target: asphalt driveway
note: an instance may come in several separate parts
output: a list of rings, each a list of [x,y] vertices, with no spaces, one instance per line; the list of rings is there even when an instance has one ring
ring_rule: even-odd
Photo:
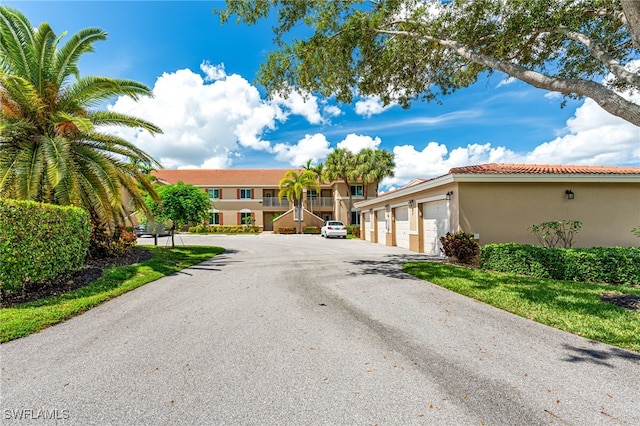
[[[201,264],[132,291],[71,320],[28,337],[0,345],[1,424],[158,425],[411,425],[547,425],[640,425],[640,355],[568,334],[521,318],[401,273],[402,262],[426,258],[405,250],[356,240],[328,240],[315,236],[263,236],[183,236],[175,240],[179,244],[212,244],[227,248],[227,252]]]

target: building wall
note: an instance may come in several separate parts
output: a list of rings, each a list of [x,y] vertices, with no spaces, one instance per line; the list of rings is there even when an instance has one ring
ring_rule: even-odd
[[[511,242],[538,244],[536,237],[528,230],[529,226],[543,222],[566,219],[583,221],[582,229],[574,239],[574,247],[611,246],[638,246],[640,240],[631,233],[631,229],[640,225],[640,183],[547,183],[460,183],[454,200],[459,210],[459,228],[467,232],[479,234],[481,244]],[[576,194],[574,200],[568,200],[565,192],[569,188]]]
[[[279,213],[289,210],[292,206],[283,198],[283,206],[265,206],[262,201],[268,195],[277,200],[278,186],[222,186],[213,184],[209,185],[199,185],[206,193],[208,189],[219,189],[221,198],[212,200],[212,208],[218,210],[221,215],[223,225],[238,225],[237,213],[246,208],[253,213],[256,220],[255,225],[268,229],[272,227],[270,221],[274,213]],[[321,186],[319,193],[321,197],[330,196],[333,200],[333,206],[311,205],[304,192],[302,201],[306,209],[313,209],[314,214],[321,218],[328,217],[334,220],[340,220],[348,224],[350,216],[348,209],[348,200],[346,186],[343,182],[335,182],[331,185],[326,184]],[[239,199],[239,189],[252,189],[252,199]],[[369,185],[367,189],[371,198],[375,195],[375,185]],[[353,196],[353,203],[363,200],[363,196]],[[360,184],[356,182],[354,185]]]

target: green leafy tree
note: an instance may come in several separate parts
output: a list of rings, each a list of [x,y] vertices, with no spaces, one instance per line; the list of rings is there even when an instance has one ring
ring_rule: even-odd
[[[640,52],[640,1],[634,0],[460,0],[456,1],[380,0],[375,1],[277,0],[226,0],[224,8],[214,10],[225,24],[235,16],[237,22],[252,24],[276,14],[275,39],[278,49],[268,54],[258,73],[258,82],[264,85],[269,93],[287,94],[292,87],[350,103],[355,95],[376,95],[386,104],[398,103],[407,108],[417,99],[430,101],[475,83],[480,75],[498,70],[538,88],[561,93],[570,98],[590,97],[607,111],[636,125],[640,125],[640,105],[619,95],[619,91],[640,89],[640,75],[633,64]],[[307,37],[291,37],[289,31],[307,27]]]
[[[375,184],[376,194],[377,197],[380,182],[387,177],[394,177],[395,162],[394,161],[393,153],[383,149],[377,149],[375,150],[368,148],[362,150],[356,155],[357,173],[363,181],[364,186],[363,191],[364,199],[368,197],[367,190],[369,184]]]
[[[123,193],[128,192],[134,207],[146,210],[143,190],[157,198],[154,189],[136,164],[159,165],[157,161],[128,141],[104,132],[108,126],[121,126],[143,129],[153,134],[162,133],[158,127],[141,119],[111,111],[94,110],[101,103],[117,96],[129,96],[135,99],[153,94],[149,88],[135,81],[93,76],[81,77],[77,64],[84,53],[93,52],[93,43],[106,39],[106,32],[96,28],[83,29],[62,43],[63,35],[57,36],[46,22],[35,28],[20,11],[0,5],[0,197],[83,207],[91,213],[92,220],[105,224],[110,223],[123,224],[127,214]]]
[[[347,193],[349,200],[347,220],[347,225],[351,225],[351,217],[350,213],[353,207],[353,202],[351,188],[351,183],[359,178],[359,174],[357,164],[357,157],[349,150],[342,148],[337,148],[328,155],[325,162],[325,177],[330,181],[341,181],[345,183]]]
[[[319,189],[319,186],[312,171],[306,170],[299,174],[293,170],[288,170],[283,178],[279,181],[279,189],[278,196],[280,202],[284,197],[291,203],[293,204],[299,218],[301,217],[302,204],[303,198],[303,193],[305,189],[312,188]],[[298,233],[301,233],[301,221],[298,221]]]
[[[164,185],[157,187],[157,192],[159,196],[159,202],[155,202],[149,197],[147,200],[150,209],[157,220],[164,220],[172,222],[171,234],[172,236],[172,247],[175,247],[174,234],[176,228],[181,228],[189,223],[198,222],[202,222],[206,217],[211,207],[211,203],[207,194],[196,186],[179,182],[174,185]]]

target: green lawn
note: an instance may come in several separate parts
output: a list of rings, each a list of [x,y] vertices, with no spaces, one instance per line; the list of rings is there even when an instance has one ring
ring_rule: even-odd
[[[640,312],[627,310],[601,300],[599,296],[605,293],[614,293],[640,295],[640,288],[538,279],[466,268],[438,262],[412,262],[404,265],[403,270],[409,274],[515,314],[584,337],[640,353]]]
[[[142,248],[153,252],[153,258],[137,264],[127,266],[107,268],[101,278],[88,285],[63,295],[51,297],[11,307],[0,309],[0,342],[5,342],[32,334],[50,326],[59,323],[84,312],[102,303],[150,282],[204,261],[224,251],[221,247],[182,246],[171,249],[156,247],[146,246]]]

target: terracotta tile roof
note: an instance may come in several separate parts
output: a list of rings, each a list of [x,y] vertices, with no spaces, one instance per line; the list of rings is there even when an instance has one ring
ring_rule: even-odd
[[[453,168],[449,170],[449,174],[589,174],[608,175],[629,174],[640,175],[640,167],[593,166],[569,165],[519,164],[490,163],[488,164],[475,165]]]
[[[278,186],[279,182],[284,176],[287,171],[292,169],[160,169],[152,172],[161,182],[169,184],[175,184],[179,181],[189,184],[200,186],[223,186],[227,185],[232,186]]]

